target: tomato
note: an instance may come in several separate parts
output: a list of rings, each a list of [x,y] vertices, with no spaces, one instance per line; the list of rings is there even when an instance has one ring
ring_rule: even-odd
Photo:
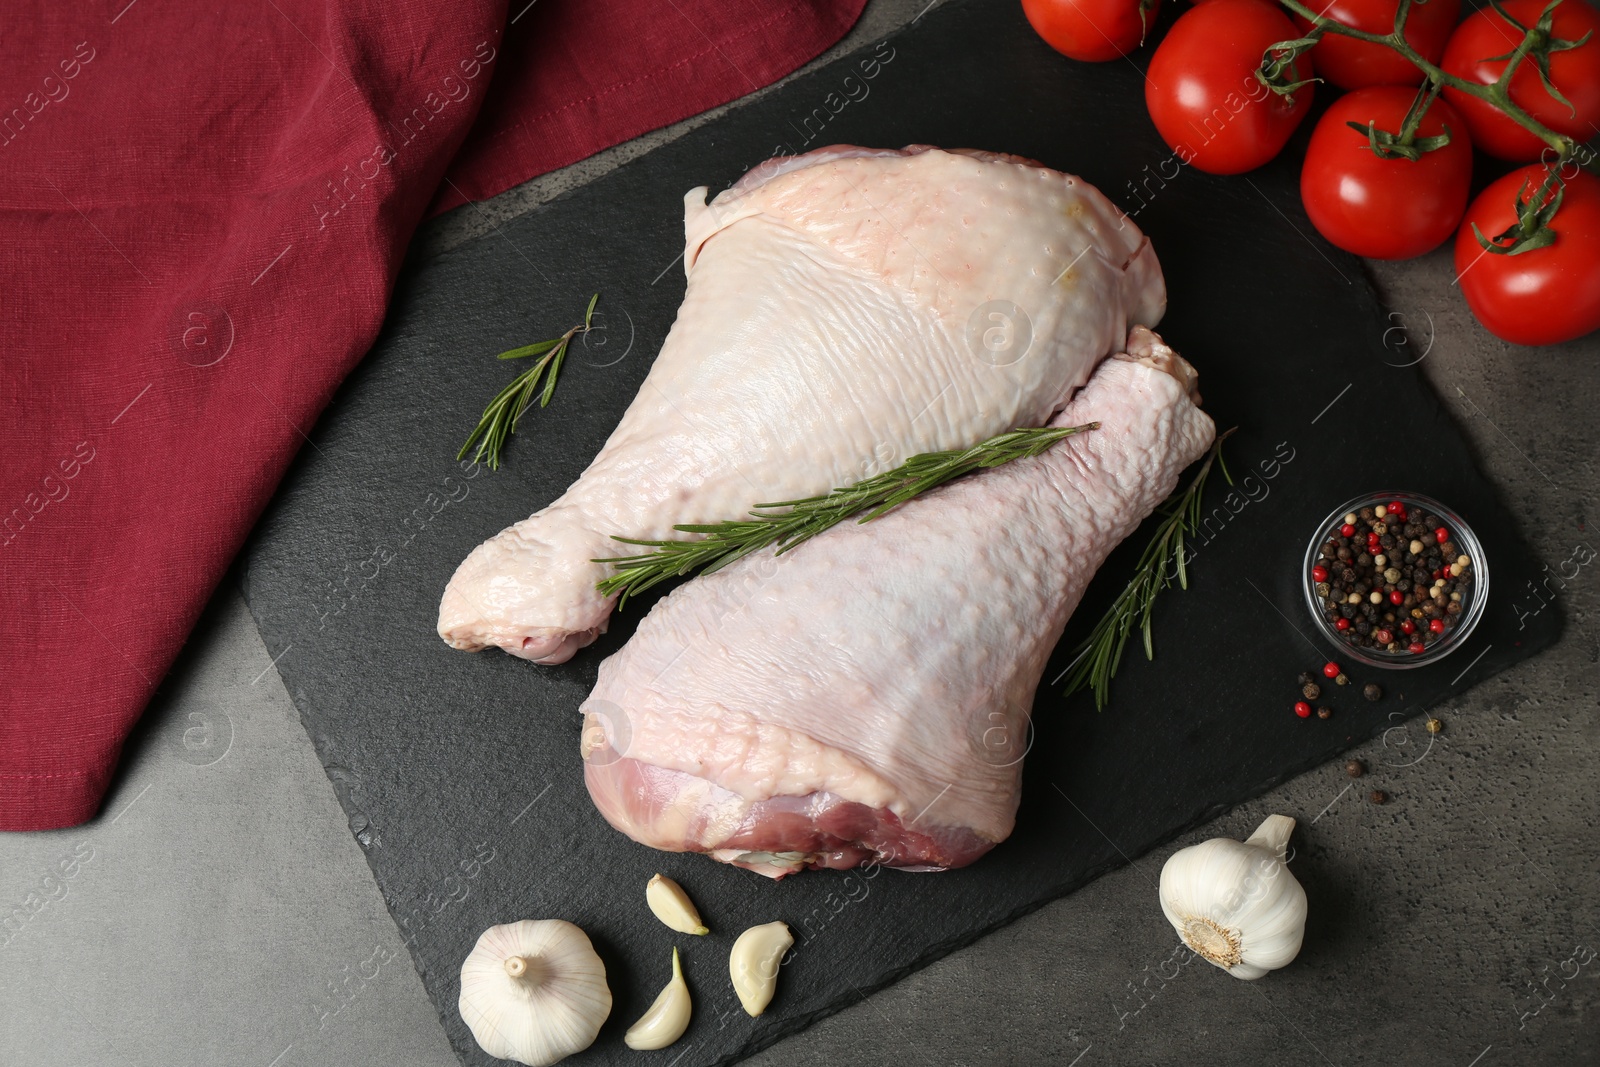
[[[1300,36],[1290,20],[1266,0],[1209,0],[1180,16],[1156,50],[1145,79],[1146,106],[1161,136],[1181,160],[1209,173],[1230,174],[1252,170],[1275,157],[1309,109],[1313,96],[1311,84],[1297,88],[1291,100],[1270,91],[1254,75],[1268,46]],[[1302,55],[1294,65],[1293,81],[1312,77],[1311,63]]]
[[[1554,11],[1552,34],[1562,40],[1580,40],[1587,32],[1596,35],[1579,48],[1552,53],[1549,66],[1552,83],[1573,106],[1573,111],[1550,95],[1544,87],[1534,64],[1525,59],[1511,79],[1510,99],[1544,125],[1583,144],[1600,124],[1600,12],[1583,0],[1564,0]],[[1506,60],[1487,58],[1506,55],[1520,43],[1523,34],[1490,7],[1467,17],[1448,42],[1440,67],[1469,82],[1492,84],[1504,69]],[[1511,161],[1524,162],[1539,159],[1547,145],[1492,105],[1448,86],[1443,92],[1467,121],[1474,143],[1488,153]],[[1537,22],[1547,0],[1508,0],[1500,6],[1513,18],[1527,27]]]
[[[1021,0],[1024,14],[1034,29],[1051,47],[1073,59],[1094,62],[1113,60],[1130,52],[1143,44],[1148,26],[1152,28],[1161,0]]]
[[[1538,190],[1547,172],[1542,164],[1517,169],[1486,188],[1469,207],[1455,243],[1454,264],[1460,287],[1474,315],[1490,332],[1509,342],[1525,345],[1553,344],[1577,338],[1600,328],[1600,178],[1571,167],[1562,203],[1549,225],[1556,235],[1552,244],[1510,256],[1486,253],[1471,230],[1474,223],[1486,238],[1493,238],[1516,223],[1515,205],[1526,181],[1529,195]]]
[[[1421,85],[1423,72],[1391,48],[1327,32],[1311,52],[1318,73],[1341,88],[1352,89],[1376,85]],[[1460,15],[1460,0],[1429,0],[1411,5],[1404,36],[1413,49],[1432,63],[1438,63]],[[1324,6],[1308,5],[1323,16],[1344,25],[1370,33],[1390,34],[1399,0],[1331,0]],[[1311,23],[1298,15],[1293,19],[1302,33],[1310,27]]]
[[[1397,134],[1417,92],[1407,86],[1378,86],[1357,90],[1337,99],[1319,121],[1311,137],[1301,175],[1302,200],[1312,223],[1332,244],[1362,256],[1381,259],[1403,259],[1418,256],[1438,246],[1455,232],[1467,205],[1472,168],[1471,143],[1462,119],[1446,102],[1435,99],[1416,132],[1419,138],[1438,135],[1448,126],[1450,143],[1422,154],[1420,159],[1380,158],[1370,147],[1368,136],[1349,127],[1346,122],[1376,122],[1378,128]]]

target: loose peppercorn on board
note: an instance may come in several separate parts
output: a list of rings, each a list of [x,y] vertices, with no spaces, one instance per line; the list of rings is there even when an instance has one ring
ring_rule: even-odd
[[[689,1031],[663,1059],[698,1064],[736,1060],[1363,740],[1404,724],[1421,745],[1422,722],[1406,720],[1554,642],[1560,625],[1556,609],[1518,619],[1517,598],[1538,569],[1455,427],[1397,339],[1358,262],[1316,240],[1300,210],[1293,154],[1247,179],[1213,177],[1180,167],[1149,125],[1135,64],[1075,65],[1037,41],[1014,6],[957,2],[936,8],[906,32],[792,83],[403,276],[382,340],[332,403],[252,541],[243,576],[251,607],[421,975],[463,1063],[489,1065],[456,1012],[459,966],[485,927],[522,918],[564,918],[584,927],[604,960],[616,1006],[597,1043],[572,1064],[637,1063],[620,1037],[657,994],[672,945],[680,947],[697,1006]],[[778,883],[695,856],[660,853],[632,843],[603,822],[584,792],[577,708],[593,687],[599,662],[626,641],[654,597],[631,602],[594,646],[560,667],[538,668],[495,651],[468,657],[445,646],[433,631],[439,596],[457,563],[484,537],[555,497],[587,466],[634,395],[682,300],[682,194],[700,183],[719,189],[773,154],[829,144],[970,146],[1021,154],[1085,177],[1130,213],[1155,244],[1171,294],[1161,333],[1197,367],[1206,408],[1221,427],[1240,426],[1225,448],[1234,487],[1213,475],[1205,527],[1193,543],[1189,591],[1164,593],[1154,612],[1155,661],[1132,642],[1104,712],[1085,694],[1063,702],[1051,680],[1128,576],[1152,525],[1135,534],[1102,568],[1045,677],[1035,709],[1016,832],[972,867],[938,874],[809,871]],[[1338,656],[1313,636],[1298,571],[1314,527],[1340,502],[1393,483],[1394,466],[1356,446],[1410,425],[1406,488],[1445,502],[1473,523],[1493,566],[1493,603],[1469,643],[1434,667],[1385,674],[1347,664],[1351,686],[1322,686],[1332,718],[1296,717],[1297,675]],[[568,327],[597,290],[599,331],[572,349],[552,404],[526,415],[498,473],[458,466],[453,456],[487,402],[515,371],[492,356]],[[747,1018],[727,981],[728,951],[743,928],[783,919],[798,938],[767,1013]],[[643,887],[659,871],[683,883],[712,933],[677,936],[649,914]],[[1127,902],[1133,921],[1165,924],[1153,895]],[[1360,696],[1369,681],[1386,690],[1375,704]]]

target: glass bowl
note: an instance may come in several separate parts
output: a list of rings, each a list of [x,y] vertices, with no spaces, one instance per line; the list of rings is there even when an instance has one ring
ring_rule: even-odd
[[[1489,568],[1480,541],[1467,523],[1454,510],[1421,494],[1391,491],[1360,496],[1332,510],[1310,538],[1301,567],[1303,593],[1307,609],[1319,633],[1341,656],[1368,666],[1390,669],[1410,669],[1437,662],[1465,643],[1483,615],[1489,588]],[[1323,545],[1331,538],[1338,540],[1347,514],[1386,505],[1393,500],[1404,504],[1408,520],[1420,521],[1423,513],[1434,515],[1447,530],[1458,555],[1468,555],[1471,580],[1460,597],[1461,608],[1458,614],[1440,613],[1447,629],[1426,642],[1423,652],[1409,652],[1407,641],[1396,631],[1397,651],[1379,645],[1363,646],[1353,643],[1347,635],[1357,635],[1356,627],[1341,632],[1327,616],[1329,606],[1313,575],[1313,566],[1327,562],[1322,556]],[[1385,615],[1394,614],[1393,627],[1397,628],[1414,611],[1428,611],[1428,601],[1394,606],[1385,598],[1377,607],[1377,625],[1385,625]],[[1412,618],[1419,638],[1427,638],[1431,632],[1426,625],[1434,616],[1426,614],[1420,619]],[[1418,537],[1431,547],[1438,543],[1431,532]],[[1355,613],[1356,622],[1363,618],[1359,608]]]

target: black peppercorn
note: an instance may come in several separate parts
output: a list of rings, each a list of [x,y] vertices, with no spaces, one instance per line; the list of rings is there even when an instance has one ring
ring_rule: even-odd
[[[1332,717],[1332,709],[1325,706],[1321,706],[1316,709],[1317,718],[1326,720]]]
[[[1315,679],[1309,671],[1302,671],[1297,677],[1297,683],[1303,686],[1313,684]]]
[[[1320,695],[1320,687],[1314,682],[1307,681],[1302,687],[1302,692],[1307,701],[1316,700]]]
[[[1374,683],[1367,683],[1363,689],[1363,694],[1366,700],[1375,702],[1380,700],[1383,694],[1380,686]]]
[[[1364,765],[1360,760],[1352,759],[1345,764],[1345,770],[1348,776],[1354,778],[1361,777],[1365,771]]]
[[[1384,791],[1379,790],[1375,790],[1371,792],[1369,799],[1372,803],[1381,805],[1387,801],[1388,797]]]

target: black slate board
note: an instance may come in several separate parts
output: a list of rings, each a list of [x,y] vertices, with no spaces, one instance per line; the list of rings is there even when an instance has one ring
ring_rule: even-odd
[[[244,574],[249,602],[462,1062],[488,1064],[455,1012],[458,967],[482,927],[523,917],[565,917],[584,926],[605,958],[617,1003],[604,1033],[575,1063],[634,1062],[619,1038],[667,978],[670,945],[680,943],[699,1009],[673,1063],[728,1063],[789,1033],[1554,642],[1560,623],[1551,611],[1520,629],[1513,599],[1533,573],[1528,554],[1376,298],[1358,261],[1319,242],[1299,209],[1294,160],[1225,180],[1178,168],[1145,117],[1135,64],[1074,65],[1037,42],[1013,4],[950,3],[875,50],[876,68],[845,58],[402,277],[381,341],[334,400],[252,540]],[[720,188],[769,155],[832,142],[972,146],[1018,153],[1085,176],[1132,213],[1156,243],[1172,295],[1162,332],[1199,367],[1208,408],[1222,426],[1241,426],[1227,453],[1236,477],[1256,473],[1195,559],[1190,592],[1166,596],[1156,611],[1157,661],[1129,657],[1106,713],[1043,687],[1016,834],[973,868],[941,874],[812,872],[777,884],[700,858],[654,853],[621,837],[595,814],[582,787],[576,712],[603,657],[621,646],[650,603],[632,605],[595,647],[561,668],[539,669],[495,652],[472,657],[446,649],[433,632],[437,597],[456,564],[478,541],[553,499],[588,463],[639,386],[681,300],[681,195],[697,183]],[[1396,480],[1360,442],[1409,424],[1405,487],[1450,502],[1479,530],[1494,570],[1492,604],[1469,644],[1437,666],[1382,678],[1394,695],[1373,706],[1333,687],[1334,720],[1299,720],[1289,712],[1295,674],[1328,658],[1312,639],[1296,579],[1302,549],[1316,522],[1342,500]],[[491,354],[562,329],[598,289],[606,330],[570,357],[555,403],[528,417],[502,471],[468,477],[450,457],[508,371]],[[738,930],[780,917],[801,936],[772,1007],[759,1021],[742,1015],[726,981],[726,952]],[[715,934],[702,940],[673,936],[645,911],[642,886],[659,869],[690,886]],[[1069,643],[1117,590],[1136,550],[1130,541],[1095,582]],[[1162,924],[1154,898],[1131,903]]]

